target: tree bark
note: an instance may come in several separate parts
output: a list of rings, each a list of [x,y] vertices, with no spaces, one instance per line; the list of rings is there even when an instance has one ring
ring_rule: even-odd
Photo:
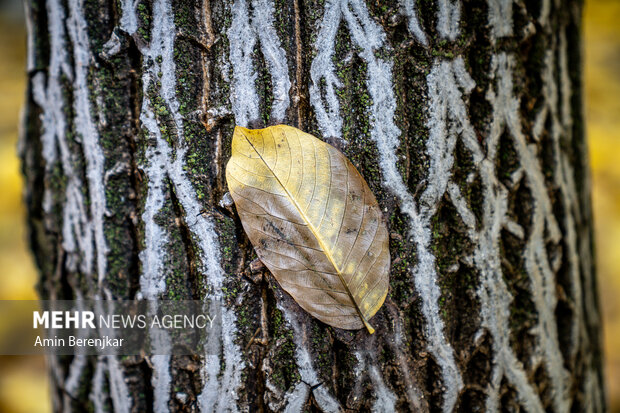
[[[594,269],[589,177],[582,111],[581,48],[581,1],[388,1],[350,0],[205,0],[201,2],[160,0],[27,1],[29,87],[21,143],[31,245],[41,273],[39,292],[45,299],[203,299],[208,293],[225,298],[221,354],[202,357],[49,357],[54,411],[218,411],[422,411],[603,412],[605,407],[601,366],[600,322]],[[261,127],[283,122],[320,137],[343,151],[367,180],[388,220],[392,264],[388,299],[372,321],[377,332],[336,330],[308,316],[267,273],[257,278],[249,268],[255,256],[234,210],[221,202],[227,191],[224,173],[234,125]]]

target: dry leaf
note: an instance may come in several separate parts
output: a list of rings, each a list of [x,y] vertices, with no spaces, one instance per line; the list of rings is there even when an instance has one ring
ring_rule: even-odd
[[[320,320],[335,327],[346,329],[358,329],[365,326],[371,334],[374,330],[367,321],[380,309],[387,295],[390,260],[387,230],[375,197],[360,174],[341,152],[330,145],[293,127],[280,125],[262,129],[252,130],[240,127],[235,128],[232,144],[232,156],[227,165],[226,172],[228,186],[245,230],[259,257],[281,285],[301,307]]]

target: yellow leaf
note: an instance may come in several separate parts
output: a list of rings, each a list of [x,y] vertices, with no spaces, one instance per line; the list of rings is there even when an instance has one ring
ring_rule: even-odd
[[[365,326],[370,333],[374,332],[368,321],[382,306],[388,291],[390,260],[387,229],[376,200],[362,176],[340,151],[310,135],[290,126],[279,125],[262,129],[252,130],[240,127],[235,128],[232,144],[232,156],[227,165],[226,172],[228,186],[244,228],[259,257],[280,284],[302,308],[323,322],[342,329],[358,329]]]

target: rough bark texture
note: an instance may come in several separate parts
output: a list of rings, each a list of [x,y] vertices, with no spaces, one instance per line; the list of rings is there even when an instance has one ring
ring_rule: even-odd
[[[164,0],[31,0],[26,6],[29,31],[28,96],[21,143],[32,248],[41,271],[40,292],[44,298],[202,298],[210,294],[226,299],[221,354],[204,357],[50,357],[54,409],[58,411],[326,411],[453,411],[604,412],[601,369],[600,326],[592,253],[590,190],[582,111],[580,1],[488,1],[238,0],[193,2]],[[255,257],[234,210],[220,203],[227,190],[223,173],[234,125],[257,127],[279,123],[294,125],[339,147],[363,174],[380,203],[390,228],[392,267],[388,300],[372,321],[377,332],[335,330],[307,316],[268,274],[258,278],[248,268]]]

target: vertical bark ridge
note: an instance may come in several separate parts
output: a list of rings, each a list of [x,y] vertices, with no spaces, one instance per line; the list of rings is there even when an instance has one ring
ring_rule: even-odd
[[[494,56],[491,63],[490,78],[497,81],[497,90],[492,84],[486,95],[492,107],[492,121],[487,138],[485,154],[471,131],[464,143],[470,152],[482,183],[483,211],[481,226],[479,232],[477,221],[460,193],[459,187],[451,183],[449,189],[451,201],[468,229],[469,238],[477,245],[473,255],[473,263],[481,278],[478,294],[481,306],[482,327],[486,328],[492,337],[493,353],[493,368],[490,379],[490,390],[486,402],[487,411],[495,411],[500,407],[499,393],[505,376],[516,391],[516,397],[526,410],[540,412],[544,410],[538,395],[529,382],[526,372],[511,348],[509,331],[510,305],[512,297],[503,280],[499,239],[501,230],[505,228],[519,237],[523,237],[523,230],[515,222],[510,220],[507,214],[507,194],[519,181],[522,170],[518,169],[513,173],[511,186],[507,188],[497,179],[494,164],[504,126],[508,123],[508,128],[520,128],[520,123],[513,116],[509,122],[508,117],[501,112],[506,110],[506,106],[515,107],[510,103],[512,83],[506,84],[507,78],[497,75],[498,69],[504,75],[508,62],[505,54]],[[494,45],[499,37],[512,35],[512,4],[490,1],[489,6],[489,23],[491,27],[491,40]],[[541,300],[536,300],[537,309],[544,313],[546,306]],[[560,393],[564,385],[562,373],[555,377],[560,383]],[[468,119],[467,113],[461,113],[456,119]],[[510,133],[521,136],[520,131]],[[555,401],[561,400],[565,396],[561,395]],[[448,83],[444,82],[441,87],[445,88]],[[459,99],[449,99],[453,102]]]
[[[26,129],[20,145],[21,156],[24,160],[24,172],[38,188],[31,191],[27,198],[29,220],[37,223],[31,227],[30,240],[38,266],[42,271],[39,287],[42,296],[51,299],[58,298],[59,291],[54,285],[53,279],[59,279],[65,271],[64,266],[60,261],[64,254],[63,242],[60,234],[64,230],[62,220],[51,220],[50,214],[62,208],[63,197],[67,191],[52,184],[48,177],[56,171],[67,175],[68,185],[73,185],[73,167],[67,159],[66,146],[61,144],[68,126],[64,108],[69,105],[68,98],[62,91],[71,75],[71,69],[68,62],[66,36],[63,23],[64,11],[59,4],[50,2],[46,4],[36,3],[27,8],[29,16],[37,19],[28,26],[29,46],[37,49],[29,53],[30,99]],[[44,52],[37,46],[40,42],[39,38],[47,39]],[[26,171],[37,171],[36,177]],[[72,254],[70,261],[76,262]],[[48,57],[44,62],[42,56]],[[41,227],[38,231],[32,228]]]
[[[403,0],[403,5],[402,3],[404,13],[407,18],[407,26],[409,31],[416,39],[419,43],[426,47],[429,45],[427,37],[424,31],[421,26],[418,16],[417,9],[414,0]]]
[[[385,339],[392,352],[394,353],[396,363],[402,376],[403,385],[407,403],[403,408],[409,407],[411,411],[425,413],[429,411],[429,407],[428,402],[425,398],[415,373],[411,368],[409,359],[405,350],[409,348],[403,328],[403,315],[390,300],[386,304],[388,313],[390,313],[393,330],[393,334],[388,335]]]
[[[107,257],[108,249],[104,232],[104,217],[106,210],[106,194],[103,181],[105,164],[104,154],[99,142],[100,138],[98,130],[93,117],[93,111],[101,118],[102,113],[96,113],[91,105],[92,97],[89,92],[89,71],[93,58],[90,48],[90,40],[85,19],[83,14],[84,6],[81,0],[70,0],[69,5],[70,14],[67,23],[70,38],[72,43],[74,71],[74,99],[73,103],[75,116],[73,122],[76,134],[81,140],[86,166],[86,176],[90,207],[89,211],[91,231],[96,252],[94,254],[96,264],[97,284],[97,290],[104,295],[104,282],[107,270]],[[90,268],[85,272],[90,273]]]
[[[161,250],[162,238],[157,237],[161,230],[153,217],[160,210],[163,191],[160,187],[164,176],[170,179],[188,220],[190,229],[200,251],[199,271],[207,276],[208,294],[216,298],[221,297],[224,276],[220,261],[220,252],[212,221],[202,213],[202,205],[196,200],[195,191],[184,171],[185,157],[187,150],[184,133],[184,120],[180,112],[176,89],[177,75],[173,56],[175,27],[173,13],[170,3],[166,1],[157,1],[153,6],[152,14],[153,24],[151,29],[149,46],[143,46],[140,50],[144,57],[143,98],[141,120],[156,143],[156,147],[147,149],[147,156],[150,164],[147,168],[157,169],[153,176],[156,180],[150,188],[147,203],[152,191],[153,201],[145,211],[146,217],[145,234],[158,245],[147,245],[143,260],[147,263],[152,261],[159,268],[164,255]],[[221,354],[207,356],[204,376],[208,381],[198,399],[201,405],[216,406],[223,411],[235,406],[243,363],[235,341],[235,316],[232,310],[222,308],[223,330]],[[166,410],[169,401],[170,387],[170,358],[162,357],[154,367],[153,379],[155,387],[162,391],[154,396],[156,410]],[[173,149],[162,135],[161,126],[152,109],[160,96],[173,123],[174,139],[177,144]],[[148,277],[161,277],[161,272],[145,270],[143,277],[145,287],[151,287]],[[153,293],[157,295],[164,291],[165,285],[161,280]],[[218,378],[222,362],[226,364],[222,377]],[[159,91],[155,82],[161,72]],[[122,10],[132,10],[129,6]],[[126,21],[134,21],[133,16]]]
[[[95,370],[92,380],[92,391],[89,396],[89,400],[93,403],[93,409],[95,413],[101,413],[105,412],[108,406],[107,395],[104,391],[105,381],[105,373],[104,358],[99,358],[96,363]]]
[[[271,77],[273,100],[271,111],[271,117],[274,123],[278,123],[284,120],[286,112],[290,104],[289,91],[291,87],[286,56],[274,27],[274,6],[270,0],[256,0],[252,2],[252,15],[245,0],[234,2],[232,6],[233,20],[228,33],[230,44],[230,63],[232,64],[235,96],[231,99],[237,125],[247,126],[249,122],[257,122],[259,117],[259,100],[255,87],[257,74],[252,64],[252,57],[254,50],[254,45],[258,43]]]
[[[553,314],[557,300],[552,267],[546,254],[545,243],[545,227],[553,243],[558,241],[560,235],[547,194],[543,176],[533,147],[529,146],[521,129],[521,122],[518,110],[518,100],[513,95],[512,71],[514,64],[513,58],[501,53],[497,58],[499,63],[496,70],[497,88],[493,103],[499,127],[508,129],[524,171],[524,177],[533,198],[533,215],[530,232],[526,236],[527,242],[524,253],[524,261],[529,277],[532,298],[539,316],[537,335],[540,341],[542,356],[553,387],[555,411],[566,411],[568,376],[563,366],[556,327]]]
[[[527,373],[511,348],[509,320],[513,299],[503,279],[500,257],[500,233],[504,227],[519,238],[523,238],[523,229],[511,220],[508,214],[507,194],[518,185],[523,170],[519,169],[514,172],[508,189],[498,180],[495,170],[496,157],[504,127],[500,113],[503,104],[508,103],[498,99],[498,92],[493,84],[487,94],[487,99],[492,103],[493,119],[489,131],[486,156],[480,170],[484,190],[485,204],[482,228],[476,236],[480,237],[474,259],[483,276],[484,281],[478,291],[482,304],[483,326],[489,330],[493,339],[494,365],[490,385],[496,390],[489,394],[486,403],[488,411],[499,408],[499,397],[502,379],[506,377],[510,384],[514,387],[519,401],[527,411],[536,412],[545,411],[536,392],[530,383]],[[499,83],[503,79],[497,79],[496,71],[507,64],[505,55],[493,57],[490,77]]]
[[[296,110],[296,127],[302,130],[304,129],[305,121],[304,117],[306,104],[304,79],[303,54],[304,45],[302,41],[301,26],[301,15],[300,0],[293,0],[294,14],[295,49],[295,83],[294,87],[295,93],[293,99],[293,105]]]
[[[336,413],[344,411],[337,399],[332,395],[327,386],[322,384],[313,365],[313,359],[307,345],[308,337],[308,331],[307,326],[299,322],[296,313],[298,311],[297,304],[293,305],[292,300],[287,297],[281,296],[277,305],[284,315],[293,332],[293,339],[295,343],[295,358],[301,380],[299,384],[294,388],[292,392],[285,395],[285,399],[288,400],[287,406],[292,405],[297,406],[290,411],[302,411],[306,403],[301,404],[299,396],[294,394],[299,391],[298,386],[308,386],[310,391],[306,395],[311,392],[315,400],[323,412]]]
[[[461,4],[459,0],[438,0],[437,23],[437,31],[441,37],[453,41],[456,39],[460,32],[460,18]]]
[[[235,116],[235,123],[245,127],[251,121],[259,119],[259,99],[255,88],[256,72],[252,66],[252,56],[256,42],[256,37],[250,21],[248,6],[246,0],[241,0],[233,3],[231,7],[232,15],[232,22],[227,34],[230,42],[230,53],[229,58],[233,73],[233,86],[234,90],[231,102],[232,109]]]
[[[330,1],[325,4],[316,42],[313,46],[316,50],[316,55],[312,61],[310,68],[311,83],[309,89],[310,101],[321,132],[324,137],[341,138],[343,121],[340,115],[340,105],[336,93],[337,89],[342,87],[342,83],[336,76],[333,62],[334,50],[336,36],[341,19],[341,3],[337,1]]]
[[[100,296],[105,291],[103,282],[107,271],[107,247],[104,232],[104,219],[106,196],[103,181],[105,159],[99,141],[98,129],[95,123],[88,85],[88,73],[92,60],[86,23],[82,14],[83,6],[77,2],[70,2],[68,11],[58,2],[47,2],[48,28],[50,35],[50,60],[46,78],[42,71],[32,78],[34,100],[43,110],[43,135],[41,139],[48,178],[48,185],[58,178],[50,178],[59,162],[63,174],[68,178],[62,207],[62,199],[52,192],[59,189],[48,186],[43,197],[43,210],[48,214],[54,214],[57,208],[62,208],[62,248],[70,254],[67,266],[68,271],[90,275],[95,270],[97,284],[87,282],[88,295]],[[67,368],[63,401],[64,409],[68,411],[72,408],[79,387],[88,376],[88,358],[77,354]],[[70,129],[78,136],[84,158],[79,157],[67,138]],[[84,174],[75,167],[83,162],[88,173]],[[88,190],[88,202],[82,190],[85,178]],[[51,298],[55,297],[54,288],[50,288]],[[68,120],[66,113],[74,116]],[[81,290],[73,293],[81,296]],[[73,111],[68,109],[73,103]]]
[[[377,366],[377,362],[373,358],[373,354],[366,349],[356,352],[355,355],[358,361],[356,366],[357,372],[356,374],[361,377],[367,376],[369,378],[370,382],[373,387],[376,398],[373,403],[372,408],[373,412],[385,413],[395,411],[395,407],[397,399],[396,395],[387,387],[382,374]],[[366,364],[370,361],[370,365]]]
[[[317,115],[318,124],[325,136],[341,137],[340,106],[334,89],[342,85],[335,76],[333,66],[330,61],[333,54],[336,32],[341,20],[346,22],[353,41],[360,50],[360,55],[367,65],[368,76],[366,86],[373,101],[370,111],[371,123],[371,138],[377,146],[384,185],[399,198],[401,211],[409,216],[411,224],[410,230],[418,249],[419,263],[414,271],[416,286],[421,295],[427,326],[427,338],[429,342],[429,349],[436,358],[442,370],[442,378],[445,386],[444,411],[451,411],[456,403],[462,383],[458,368],[455,363],[452,349],[444,336],[444,326],[437,307],[437,302],[440,293],[435,278],[434,256],[428,251],[430,240],[428,230],[424,228],[413,199],[405,185],[397,168],[398,162],[396,153],[399,143],[400,132],[394,123],[396,103],[392,89],[386,86],[392,84],[391,63],[375,56],[376,52],[384,47],[385,37],[381,27],[373,22],[365,6],[357,1],[331,2],[326,5],[317,47],[319,53],[312,64],[311,73],[313,84],[310,89],[311,99]],[[322,95],[318,86],[324,78],[327,83],[325,98],[327,102],[327,109],[323,104]]]
[[[572,102],[574,95],[582,93],[572,84],[569,66],[569,47],[578,48],[575,44],[568,46],[567,33],[575,14],[579,17],[581,12],[577,7],[557,12],[557,16],[547,18],[542,20],[544,32],[551,33],[554,29],[552,24],[559,24],[557,36],[549,36],[549,50],[545,56],[541,77],[543,88],[543,106],[535,116],[535,127],[533,132],[538,140],[550,142],[553,159],[553,185],[558,194],[559,210],[562,218],[560,225],[563,233],[562,244],[562,259],[564,263],[557,271],[557,281],[567,296],[561,296],[562,310],[567,312],[570,322],[559,323],[559,328],[568,325],[562,348],[566,364],[576,378],[572,388],[576,391],[577,406],[595,409],[600,406],[597,401],[603,398],[600,388],[600,379],[596,375],[596,355],[589,351],[598,340],[596,332],[593,336],[587,327],[586,315],[599,313],[596,305],[585,305],[587,299],[583,293],[593,289],[584,287],[593,277],[590,265],[590,248],[581,249],[579,239],[589,240],[588,234],[580,234],[580,222],[590,219],[584,216],[578,194],[576,174],[579,169],[577,157],[570,144],[576,140],[582,143],[583,135],[577,137],[573,136],[573,122],[582,122],[583,115],[580,111],[574,112]],[[574,389],[575,383],[582,383],[578,388]],[[585,191],[589,192],[587,185]]]

